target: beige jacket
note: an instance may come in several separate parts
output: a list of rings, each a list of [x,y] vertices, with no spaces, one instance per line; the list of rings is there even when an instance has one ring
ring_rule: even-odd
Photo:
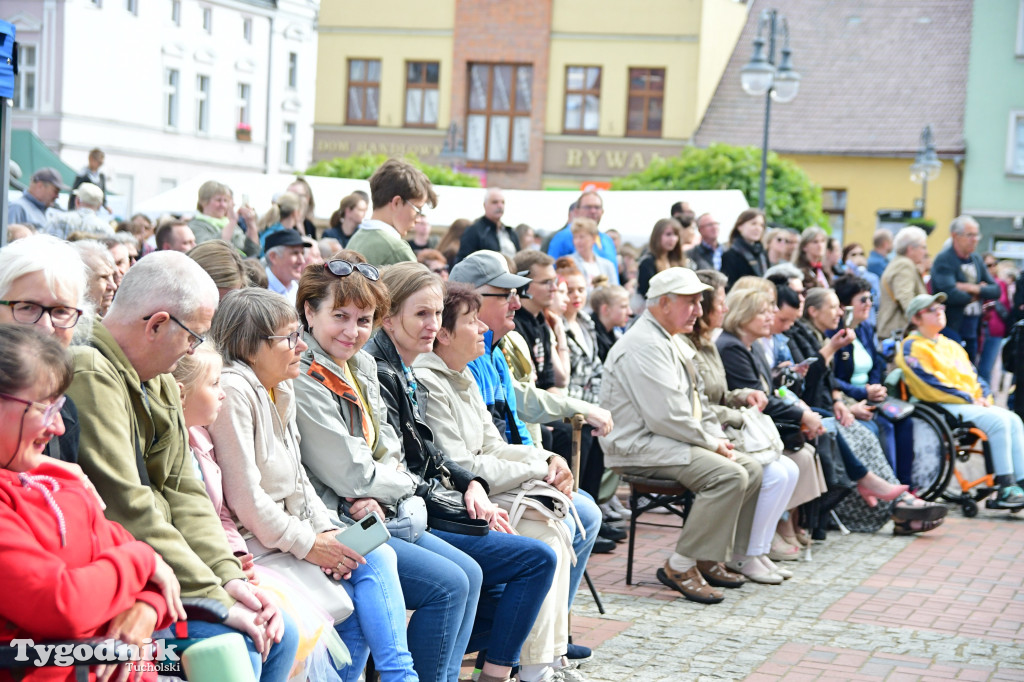
[[[927,288],[916,265],[908,257],[896,255],[886,268],[880,280],[880,297],[876,331],[878,339],[886,339],[896,331],[905,329],[908,321],[904,311],[915,296],[928,293]]]
[[[616,426],[610,434],[600,439],[605,455],[605,464],[610,467],[684,465],[690,463],[690,447],[695,446],[715,451],[725,436],[707,400],[702,380],[693,363],[696,351],[680,337],[673,338],[647,310],[612,348],[605,361],[600,404],[612,413]],[[694,413],[697,402],[701,412],[699,417]]]
[[[549,453],[537,447],[506,443],[494,425],[476,382],[468,369],[459,372],[449,369],[442,359],[433,353],[420,355],[414,364],[418,381],[428,390],[430,397],[426,410],[427,422],[433,432],[435,444],[457,463],[489,482],[491,495],[515,488],[528,479],[544,479],[547,474]]]

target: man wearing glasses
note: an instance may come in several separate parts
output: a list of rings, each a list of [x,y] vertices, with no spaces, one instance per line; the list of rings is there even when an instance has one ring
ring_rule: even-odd
[[[951,244],[936,256],[933,263],[931,284],[933,293],[946,293],[946,326],[941,333],[963,345],[972,363],[977,363],[978,341],[983,302],[999,298],[1001,291],[985,267],[981,257],[976,252],[981,235],[978,222],[972,216],[962,215],[953,220],[950,227]]]
[[[95,325],[88,345],[74,347],[75,377],[67,393],[78,407],[80,421],[79,462],[106,504],[105,514],[157,551],[173,569],[185,597],[213,597],[230,608],[225,625],[246,635],[251,657],[268,654],[262,670],[288,672],[297,646],[297,636],[263,592],[246,581],[238,560],[234,557],[201,480],[195,474],[177,385],[169,373],[183,355],[192,353],[204,340],[220,298],[215,284],[196,262],[173,250],[152,253],[126,273],[117,296],[103,320]]]
[[[377,169],[369,181],[373,208],[371,218],[363,221],[346,247],[362,254],[369,263],[379,267],[406,261],[416,262],[416,257],[405,237],[418,218],[424,215],[424,207],[428,204],[432,207],[437,206],[437,197],[429,180],[419,169],[407,162],[399,159],[389,159]]]

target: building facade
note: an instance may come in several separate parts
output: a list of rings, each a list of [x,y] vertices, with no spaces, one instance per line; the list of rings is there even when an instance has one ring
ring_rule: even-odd
[[[1024,83],[1024,0],[1013,2],[974,2],[965,122],[965,135],[970,152],[965,165],[963,188],[963,211],[978,218],[983,234],[982,248],[993,249],[1003,257],[1024,259],[1024,88],[1008,85]]]
[[[413,0],[379,0],[370,12],[354,0],[338,0],[321,6],[313,157],[317,160],[360,153],[414,154],[427,163],[452,163],[484,174],[488,185],[512,188],[575,187],[643,169],[654,157],[673,155],[689,142],[708,104],[746,18],[747,6],[734,0],[645,0],[639,4],[610,0],[436,0],[427,13]]]
[[[107,154],[104,167],[110,191],[128,196],[128,207],[205,172],[215,179],[219,171],[290,172],[308,167],[312,142],[318,0],[8,0],[3,5],[4,18],[16,26],[20,63],[12,120],[13,128],[31,130],[74,169],[84,167],[90,148],[99,147]]]

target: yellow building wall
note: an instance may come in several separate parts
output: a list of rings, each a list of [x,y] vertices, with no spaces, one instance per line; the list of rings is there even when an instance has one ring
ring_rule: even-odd
[[[450,122],[453,43],[451,36],[421,35],[347,33],[321,33],[319,37],[315,123],[322,125],[344,125],[347,106],[347,78],[348,58],[380,59],[381,63],[381,75],[379,105],[379,128],[403,127],[406,83],[406,61],[437,61],[440,65],[438,128],[446,128]],[[383,4],[403,4],[395,1]]]
[[[847,195],[844,235],[844,243],[858,242],[869,248],[877,225],[877,210],[907,210],[915,207],[915,200],[921,197],[921,185],[910,180],[911,159],[797,155],[780,155],[799,165],[813,181],[825,189],[846,189]],[[935,221],[936,228],[929,237],[929,253],[933,256],[938,253],[948,236],[948,226],[956,215],[957,171],[952,161],[943,161],[939,177],[928,185],[926,217]]]
[[[326,0],[320,3],[318,23],[321,29],[328,27],[338,27],[373,28],[382,32],[413,29],[423,30],[428,29],[453,29],[456,0],[431,0],[426,4],[420,0],[375,0],[371,4],[361,0]]]
[[[601,80],[599,137],[624,137],[626,130],[629,67],[665,68],[666,79],[663,104],[662,139],[689,139],[699,122],[694,105],[698,50],[697,43],[644,41],[634,40],[584,40],[553,37],[551,42],[548,93],[545,127],[546,134],[559,134],[563,133],[566,66],[601,66]]]
[[[701,5],[704,0],[641,0],[643,2],[618,0],[554,0],[552,11],[552,32],[657,35],[664,34],[667,27],[677,29],[677,33],[697,33]]]

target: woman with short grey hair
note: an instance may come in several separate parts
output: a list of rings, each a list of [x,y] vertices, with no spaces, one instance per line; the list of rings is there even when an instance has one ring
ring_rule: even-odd
[[[908,321],[905,311],[915,296],[929,292],[918,267],[928,258],[927,235],[922,228],[909,226],[901,229],[892,240],[896,255],[886,267],[880,279],[880,293],[876,332],[878,339],[884,339],[906,329]]]

